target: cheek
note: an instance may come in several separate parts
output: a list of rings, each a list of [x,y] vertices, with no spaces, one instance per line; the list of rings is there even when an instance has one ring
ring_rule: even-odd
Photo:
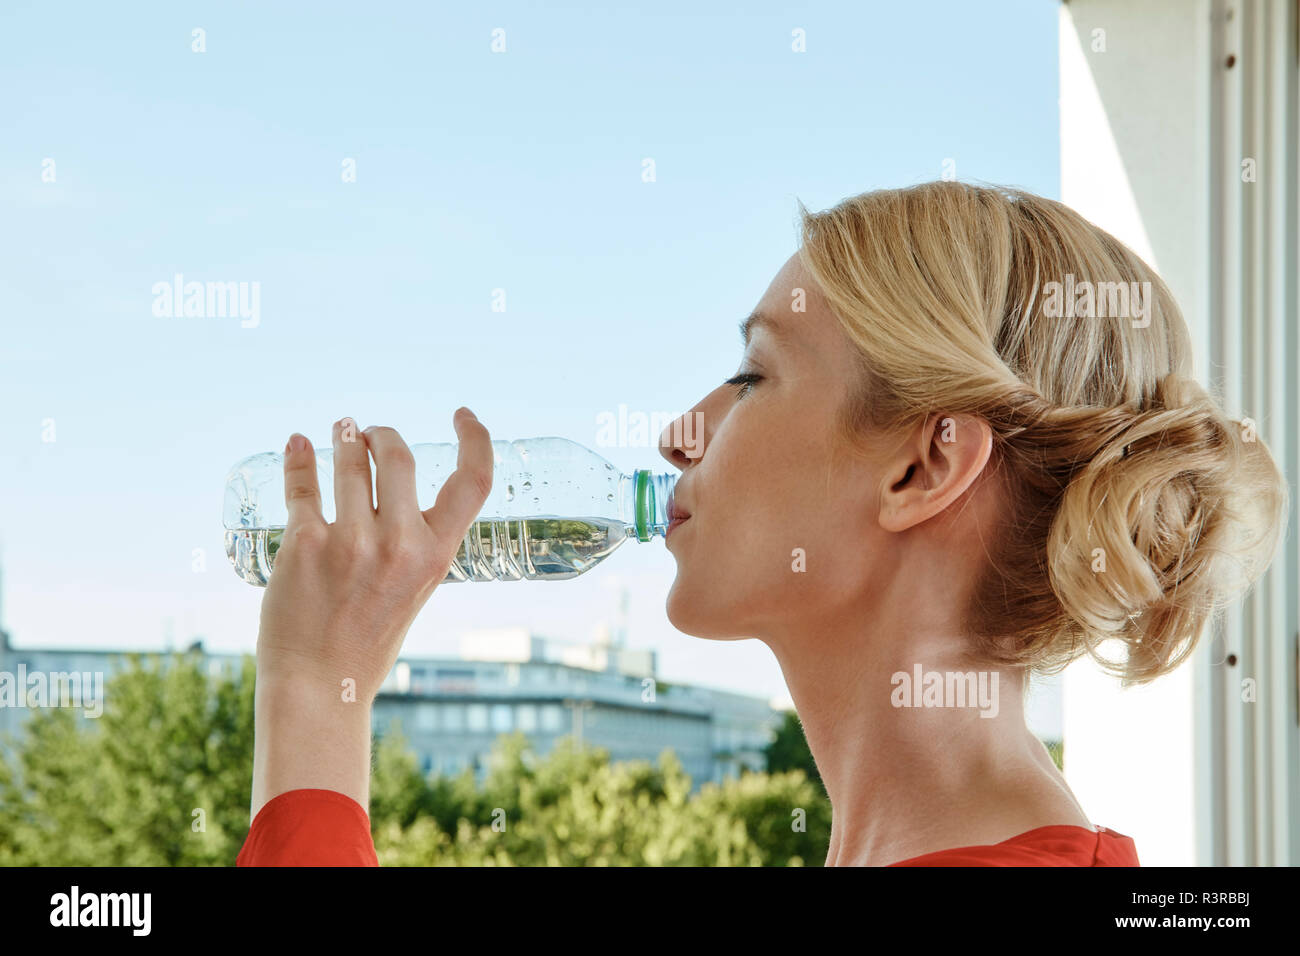
[[[768,486],[745,500],[741,506],[724,514],[725,528],[703,524],[695,530],[707,541],[709,574],[735,598],[770,609],[789,602],[792,593],[810,593],[843,585],[846,571],[852,572],[859,564],[854,555],[861,528],[819,487],[814,488],[805,483],[795,483],[784,489]]]
[[[752,576],[769,584],[803,573],[795,569],[815,557],[824,573],[833,559],[861,533],[862,498],[849,483],[862,481],[857,475],[851,479],[825,465],[824,449],[817,445],[785,441],[766,454],[754,458],[762,464],[737,472],[729,493],[710,517],[719,519],[710,529],[712,541],[726,543],[734,563],[743,563]]]
[[[816,494],[742,498],[739,494],[695,517],[674,536],[674,556],[679,568],[665,606],[670,622],[684,633],[718,640],[759,635],[778,622],[813,621],[819,612],[828,612],[853,598],[869,581],[872,543],[864,544],[862,523],[852,519],[852,506],[821,496],[820,488]]]
[[[828,489],[824,480],[814,488],[803,488],[799,497],[793,497],[772,516],[769,533],[763,537],[765,547],[780,551],[772,556],[776,570],[784,572],[790,588],[809,597],[833,595],[840,599],[855,591],[870,575],[881,554],[879,535],[873,533],[866,507],[860,495],[846,494],[833,481]]]

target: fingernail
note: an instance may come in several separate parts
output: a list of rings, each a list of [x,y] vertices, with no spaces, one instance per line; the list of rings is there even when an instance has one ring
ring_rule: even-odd
[[[306,446],[306,441],[305,437],[298,433],[293,433],[286,448],[286,452],[291,451],[302,451]]]

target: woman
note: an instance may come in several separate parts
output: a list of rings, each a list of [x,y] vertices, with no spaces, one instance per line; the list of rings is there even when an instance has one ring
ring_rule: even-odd
[[[1059,203],[1015,190],[938,182],[856,196],[821,214],[803,213],[802,242],[743,326],[746,347],[740,372],[697,403],[704,440],[663,450],[682,472],[673,498],[683,520],[665,543],[679,564],[666,612],[679,631],[706,638],[758,637],[772,649],[782,668],[834,811],[827,865],[1138,865],[1133,840],[1092,824],[1045,750],[1024,725],[1023,699],[1029,672],[1054,670],[1087,653],[1129,683],[1149,682],[1186,660],[1208,615],[1248,587],[1269,564],[1287,508],[1286,486],[1264,444],[1222,412],[1194,381],[1185,322],[1164,283],[1130,250]],[[409,625],[438,583],[491,486],[489,432],[465,409],[459,409],[459,467],[428,512],[417,509],[411,454],[393,430],[373,427],[349,443],[344,422],[335,426],[337,522],[322,520],[311,445],[295,434],[285,460],[289,527],[264,601],[258,649],[253,825],[239,862],[375,863],[367,822],[371,698],[393,665]],[[378,508],[372,509],[367,451],[376,459]],[[1124,653],[1107,657],[1100,643],[1112,637]]]

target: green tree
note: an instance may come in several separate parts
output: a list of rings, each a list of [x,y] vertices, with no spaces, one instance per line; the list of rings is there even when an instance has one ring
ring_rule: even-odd
[[[25,726],[15,759],[0,762],[0,861],[8,865],[210,865],[232,862],[248,829],[251,777],[254,662],[246,656],[235,679],[210,676],[197,652],[162,658],[131,655],[126,668],[106,684],[102,716],[90,719],[74,709],[54,708],[36,711]]]
[[[481,788],[469,770],[456,777],[426,778],[397,725],[373,746],[370,817],[380,861],[387,865],[819,865],[828,845],[830,810],[821,787],[799,770],[773,775],[754,773],[691,793],[691,780],[670,750],[656,761],[610,763],[608,752],[564,740],[542,759],[522,733],[499,737]],[[212,675],[200,653],[188,652],[166,658],[133,656],[106,687],[103,716],[92,720],[71,709],[53,708],[34,712],[10,756],[0,761],[0,865],[232,865],[248,831],[253,743],[254,661],[245,655],[236,674]]]
[[[766,768],[769,773],[777,773],[794,770],[801,770],[811,780],[820,786],[822,782],[798,715],[793,711],[787,711],[783,722],[776,732],[773,739],[765,749]]]
[[[395,814],[375,823],[376,849],[384,865],[600,866],[605,865],[820,865],[829,842],[830,806],[820,791],[800,770],[776,776],[751,773],[721,785],[707,784],[691,798],[691,781],[672,751],[664,750],[655,766],[644,760],[610,764],[607,751],[578,747],[567,737],[543,760],[537,757],[522,734],[499,737],[484,787],[472,798],[461,788],[454,797],[454,807],[438,808],[404,826]]]

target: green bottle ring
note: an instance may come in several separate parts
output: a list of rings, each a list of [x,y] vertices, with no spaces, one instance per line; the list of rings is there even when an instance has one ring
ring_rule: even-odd
[[[635,510],[636,534],[639,542],[648,542],[651,538],[650,525],[652,520],[653,500],[653,492],[650,480],[651,474],[649,470],[640,469],[635,471]]]

